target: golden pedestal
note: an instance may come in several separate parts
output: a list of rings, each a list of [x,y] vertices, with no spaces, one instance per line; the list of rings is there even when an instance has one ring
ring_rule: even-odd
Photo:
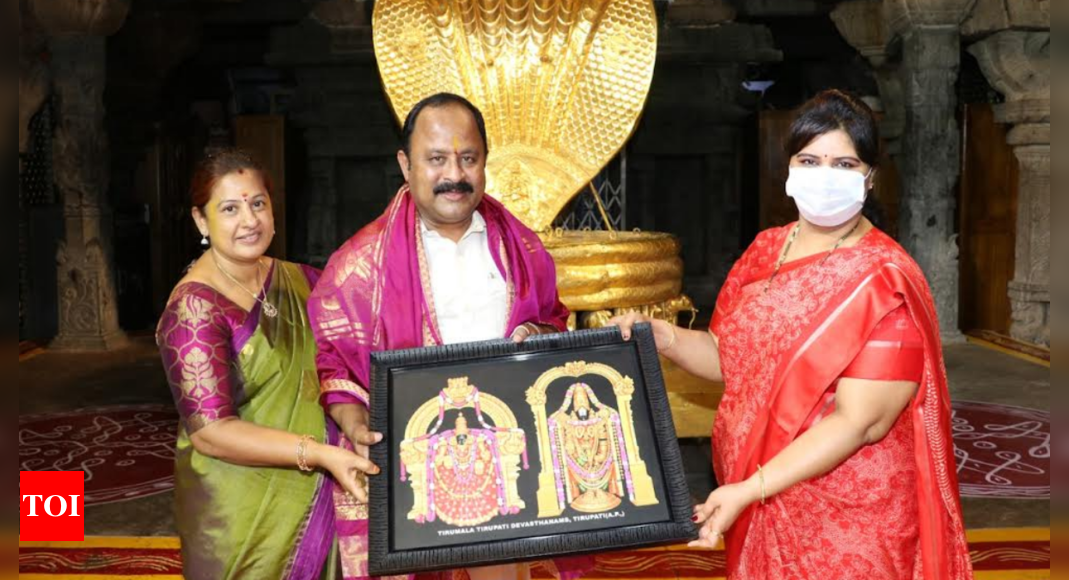
[[[573,231],[557,231],[541,235],[543,243],[556,262],[559,290],[562,302],[574,312],[591,312],[666,303],[679,297],[682,290],[683,265],[678,239],[668,234],[639,232]]]

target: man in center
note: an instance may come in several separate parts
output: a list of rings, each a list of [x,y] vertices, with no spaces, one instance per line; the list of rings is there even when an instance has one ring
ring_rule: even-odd
[[[380,442],[383,436],[368,430],[368,391],[371,352],[507,338],[520,342],[535,334],[565,332],[569,313],[558,298],[554,262],[536,235],[485,192],[488,142],[482,113],[465,98],[444,92],[421,101],[409,113],[403,127],[403,145],[396,157],[406,181],[383,215],[357,233],[334,254],[310,299],[309,312],[320,352],[317,360],[324,407],[358,451],[366,455],[368,446]],[[347,578],[367,578],[367,527],[366,488],[357,498],[336,492],[339,543]],[[527,566],[500,566],[467,571],[473,580],[509,580],[529,577]],[[556,562],[562,578],[577,578],[592,562],[586,558]]]

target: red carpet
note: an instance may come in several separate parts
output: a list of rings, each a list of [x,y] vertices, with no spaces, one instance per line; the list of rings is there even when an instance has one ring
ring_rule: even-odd
[[[171,406],[148,405],[144,406],[125,406],[83,410],[67,413],[19,417],[19,471],[85,471],[86,506],[129,500],[172,490],[174,486],[174,464],[177,421],[177,414]]]
[[[19,575],[26,579],[86,575],[116,577],[177,577],[182,573],[177,540],[172,538],[92,538],[83,544],[22,544],[19,550]],[[970,547],[978,578],[996,579],[1050,578],[1050,533],[1049,529],[982,530],[970,532]],[[673,547],[639,551],[632,551],[598,555],[595,573],[585,577],[589,580],[630,579],[662,580],[715,579],[724,577],[725,555],[721,552],[702,552]],[[536,566],[532,576],[539,580],[547,580],[553,577],[544,567]]]

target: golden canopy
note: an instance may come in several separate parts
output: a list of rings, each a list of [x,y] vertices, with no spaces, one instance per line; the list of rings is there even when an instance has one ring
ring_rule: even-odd
[[[374,45],[381,77],[395,113],[401,120],[418,101],[437,92],[452,92],[469,98],[485,115],[489,142],[488,191],[499,198],[512,213],[535,231],[546,231],[564,207],[619,152],[636,127],[651,84],[657,49],[656,14],[651,0],[381,0],[376,2],[373,20]]]

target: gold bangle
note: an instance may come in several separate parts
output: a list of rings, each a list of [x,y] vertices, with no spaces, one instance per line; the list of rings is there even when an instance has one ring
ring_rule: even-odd
[[[761,497],[760,501],[761,505],[765,505],[767,497],[766,492],[766,483],[762,465],[758,465],[757,468],[760,486]]]
[[[297,465],[299,470],[303,472],[310,472],[315,470],[308,464],[308,459],[307,455],[309,442],[315,441],[313,437],[309,435],[302,435],[297,446]]]
[[[673,349],[676,345],[678,341],[678,334],[676,328],[674,324],[669,323],[672,334],[672,337],[668,346],[659,352],[665,353]]]

